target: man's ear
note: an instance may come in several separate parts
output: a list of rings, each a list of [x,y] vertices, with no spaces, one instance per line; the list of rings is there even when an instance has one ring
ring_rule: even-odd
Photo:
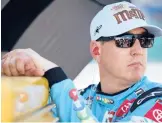
[[[99,47],[95,47],[93,50],[93,54],[97,56],[98,55],[100,55],[99,51]]]
[[[99,43],[95,41],[91,41],[90,44],[90,52],[93,58],[98,62],[99,62],[100,58],[100,44]]]

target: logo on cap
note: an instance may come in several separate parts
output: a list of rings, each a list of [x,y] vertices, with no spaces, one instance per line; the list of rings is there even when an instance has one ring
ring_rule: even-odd
[[[117,11],[121,9],[125,8],[124,4],[118,4],[120,5],[116,5],[111,8],[112,11]]]
[[[97,27],[94,34],[95,36],[98,32],[99,34],[99,31],[102,27],[102,25],[98,26]]]
[[[123,21],[127,21],[133,19],[133,18],[138,19],[146,20],[145,19],[144,15],[139,9],[135,8],[132,8],[132,6],[130,10],[126,9],[116,13],[113,15],[115,18],[118,24],[122,23]]]

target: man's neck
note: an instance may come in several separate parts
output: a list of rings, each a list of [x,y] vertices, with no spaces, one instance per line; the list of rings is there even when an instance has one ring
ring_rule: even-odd
[[[125,80],[119,79],[109,74],[104,75],[100,74],[101,87],[101,91],[108,94],[113,94],[121,91],[132,86],[131,82],[130,84],[127,83],[130,83]]]

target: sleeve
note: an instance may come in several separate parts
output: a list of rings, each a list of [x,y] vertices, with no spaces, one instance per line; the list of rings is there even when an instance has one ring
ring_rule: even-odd
[[[67,78],[66,74],[63,71],[60,67],[56,67],[58,68],[53,68],[47,71],[44,76],[49,82],[50,90],[51,101],[55,103],[56,104],[56,108],[52,110],[54,112],[55,116],[59,117],[59,121],[62,122],[79,122],[82,120],[93,120],[94,117],[90,109],[86,107],[85,106],[83,97],[77,94],[77,97],[75,94],[77,91],[72,80]],[[78,97],[78,99],[74,101],[73,99],[72,101],[72,95],[74,98]],[[76,90],[73,94],[72,90],[73,91]],[[80,110],[80,114],[79,112]],[[78,117],[79,115],[79,119]]]
[[[70,122],[74,119],[75,119],[75,123],[76,122],[80,120],[76,118],[71,119],[71,116],[75,117],[75,115],[73,111],[72,110],[72,101],[69,96],[69,91],[74,88],[75,88],[73,83],[72,80],[68,79],[66,75],[60,67],[55,67],[57,68],[53,68],[47,71],[44,76],[48,81],[49,82],[50,92],[51,101],[55,103],[57,108],[53,109],[54,114],[58,117],[59,117],[59,121],[64,122]]]

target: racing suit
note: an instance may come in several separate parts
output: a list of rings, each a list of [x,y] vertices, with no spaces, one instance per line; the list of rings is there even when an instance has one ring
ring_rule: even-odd
[[[88,111],[88,115],[97,122],[124,122],[131,121],[144,122],[153,121],[158,122],[162,122],[162,84],[149,81],[145,76],[139,81],[135,84],[128,88],[117,93],[113,94],[109,94],[101,92],[101,87],[100,83],[97,85],[91,85],[84,89],[77,92],[79,94],[78,98],[72,99],[70,95],[70,91],[75,89],[72,79],[69,79],[60,67],[56,67],[49,70],[45,73],[44,77],[48,79],[50,88],[51,101],[56,104],[56,108],[52,109],[54,116],[59,117],[59,122],[78,122],[85,121],[89,116],[83,116],[79,117],[78,110],[83,109],[86,105],[86,111]],[[76,106],[78,99],[81,102],[78,108],[77,105]]]

